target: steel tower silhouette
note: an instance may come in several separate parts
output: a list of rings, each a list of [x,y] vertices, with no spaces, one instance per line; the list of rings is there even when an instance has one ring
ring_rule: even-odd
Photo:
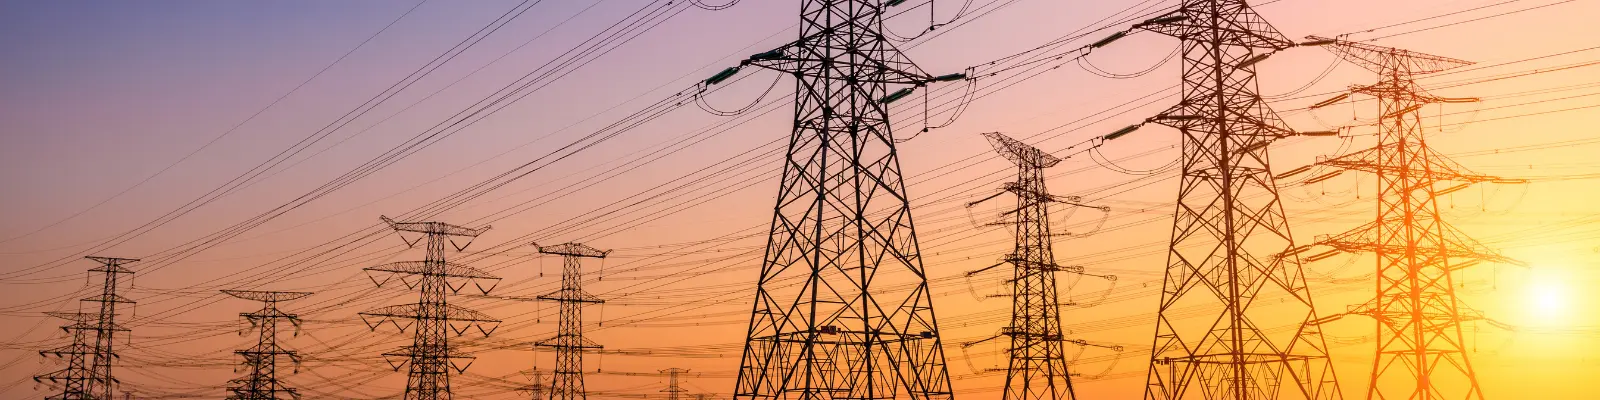
[[[1266,147],[1272,140],[1297,134],[1283,125],[1258,94],[1255,65],[1273,52],[1295,46],[1241,0],[1185,0],[1177,11],[1140,23],[1139,28],[1179,38],[1183,57],[1181,102],[1150,121],[1178,129],[1182,140],[1181,179],[1147,382],[1145,399],[1276,399],[1284,392],[1307,399],[1337,399],[1341,397],[1321,333],[1307,323],[1318,319],[1297,256],[1279,256],[1295,246],[1270,169]],[[1205,320],[1180,320],[1179,308],[1205,309]],[[1273,304],[1258,304],[1258,300],[1274,300]]]
[[[486,338],[501,322],[480,312],[448,303],[447,294],[459,292],[470,281],[485,295],[494,287],[483,287],[484,280],[498,283],[499,277],[465,265],[446,262],[445,247],[447,241],[458,251],[463,250],[476,237],[490,228],[473,229],[437,222],[396,222],[386,217],[381,217],[394,231],[420,233],[426,236],[413,240],[402,238],[411,247],[426,239],[426,257],[424,261],[403,261],[364,269],[377,285],[381,286],[396,276],[409,289],[416,289],[421,293],[417,303],[390,306],[359,313],[363,321],[373,331],[384,322],[389,322],[402,331],[414,325],[413,344],[382,354],[396,371],[409,365],[408,379],[404,399],[436,400],[452,398],[449,381],[450,369],[460,373],[469,367],[474,357],[453,347],[449,341],[450,332],[460,336],[475,326]],[[453,237],[469,238],[468,243],[459,245],[452,241]],[[384,275],[381,281],[375,275]]]
[[[667,388],[660,391],[668,394],[667,400],[681,400],[681,394],[687,392],[687,389],[682,388],[679,383],[679,376],[684,373],[690,370],[678,368],[671,368],[660,370],[660,372],[668,374],[669,378],[669,383]]]
[[[103,277],[101,294],[81,300],[85,302],[98,303],[98,313],[95,320],[93,354],[91,365],[89,393],[99,399],[113,399],[120,381],[113,377],[113,361],[119,358],[114,349],[115,336],[120,332],[129,332],[129,330],[116,322],[119,305],[136,303],[118,293],[120,275],[130,275],[135,273],[123,266],[139,259],[90,256],[85,258],[98,262],[102,265],[89,271],[101,273]]]
[[[299,299],[313,294],[308,292],[292,292],[233,290],[221,290],[226,294],[237,298],[261,302],[262,306],[259,310],[240,314],[257,332],[258,342],[250,348],[234,352],[242,358],[241,363],[247,370],[247,376],[230,380],[227,399],[234,400],[276,400],[285,398],[300,399],[300,395],[297,390],[286,385],[278,379],[277,360],[284,356],[297,365],[300,361],[297,352],[283,348],[277,342],[279,321],[287,321],[298,330],[300,323],[299,315],[283,312],[276,307],[279,302]]]
[[[964,78],[961,74],[929,77],[886,41],[881,29],[886,5],[876,0],[802,0],[800,7],[799,39],[777,49],[752,56],[742,64],[785,72],[797,77],[795,114],[734,394],[735,399],[825,400],[830,399],[951,399],[952,395],[946,364],[889,119],[888,106],[926,83]],[[909,289],[886,290],[880,279],[902,279],[913,283]]]
[[[539,253],[559,255],[563,257],[562,287],[556,291],[537,298],[558,302],[560,319],[557,335],[537,342],[535,346],[555,348],[556,354],[556,364],[548,392],[551,400],[586,400],[583,366],[583,353],[591,349],[598,349],[602,346],[584,337],[582,315],[582,306],[603,303],[600,299],[583,291],[581,277],[581,258],[604,258],[610,251],[602,251],[579,243],[568,243],[552,246],[543,246],[533,243]]]
[[[1516,183],[1526,181],[1476,174],[1428,148],[1419,111],[1426,104],[1477,101],[1473,99],[1442,98],[1427,93],[1415,82],[1414,77],[1468,65],[1470,62],[1388,47],[1317,37],[1308,37],[1344,59],[1378,74],[1379,83],[1354,87],[1351,91],[1378,99],[1378,143],[1375,147],[1316,163],[1341,170],[1315,178],[1329,177],[1345,170],[1369,172],[1378,176],[1377,219],[1350,231],[1321,239],[1315,244],[1329,246],[1334,250],[1312,255],[1307,260],[1323,259],[1337,252],[1369,252],[1377,255],[1376,298],[1351,310],[1348,314],[1371,316],[1378,322],[1376,354],[1367,392],[1368,399],[1480,399],[1484,398],[1464,346],[1461,323],[1486,318],[1463,303],[1455,294],[1452,272],[1483,261],[1520,264],[1474,241],[1443,220],[1438,212],[1437,197],[1481,182]],[[1326,106],[1348,97],[1347,93],[1316,105]],[[1458,184],[1442,189],[1435,185],[1452,182]],[[1324,317],[1324,323],[1342,315]]]
[[[73,340],[70,345],[40,351],[39,354],[46,357],[53,356],[65,361],[66,366],[62,369],[38,375],[33,378],[35,382],[48,382],[60,385],[61,392],[46,397],[47,400],[87,400],[97,398],[89,392],[91,372],[89,363],[94,353],[89,341],[98,326],[96,322],[98,318],[97,314],[79,313],[47,312],[46,315],[62,319],[70,322],[60,328]]]
[[[1070,342],[1080,342],[1065,338],[1060,319],[1060,306],[1055,272],[1084,273],[1083,267],[1058,265],[1054,256],[1048,206],[1053,203],[1079,207],[1104,209],[1083,204],[1079,198],[1050,195],[1046,187],[1043,170],[1058,164],[1062,159],[999,133],[984,133],[996,151],[1017,166],[1017,181],[1004,184],[1001,192],[967,204],[969,208],[1007,192],[1017,197],[1017,206],[1002,213],[1008,220],[1004,223],[1013,225],[1015,240],[1014,249],[1000,263],[967,273],[969,276],[1006,264],[1013,265],[1011,324],[1003,328],[998,336],[967,344],[968,346],[1001,337],[1009,337],[1008,362],[1003,400],[1052,400],[1076,398],[1068,369],[1064,344]]]

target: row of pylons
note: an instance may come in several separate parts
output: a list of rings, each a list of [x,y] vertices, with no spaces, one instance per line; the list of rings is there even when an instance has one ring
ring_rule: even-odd
[[[1321,326],[1345,315],[1367,315],[1379,320],[1378,346],[1367,398],[1479,399],[1483,397],[1462,345],[1460,322],[1483,317],[1460,303],[1451,286],[1451,272],[1480,261],[1516,262],[1467,239],[1439,217],[1434,197],[1463,187],[1435,188],[1440,183],[1516,182],[1470,172],[1428,149],[1421,132],[1418,108],[1428,103],[1466,101],[1428,95],[1412,77],[1467,64],[1463,61],[1336,39],[1289,40],[1241,0],[1184,0],[1179,8],[1132,27],[1179,39],[1182,57],[1182,101],[1143,122],[1099,139],[1114,140],[1149,122],[1177,129],[1182,144],[1181,175],[1145,388],[1145,399],[1342,399]],[[733,394],[738,400],[952,399],[954,394],[902,174],[887,104],[922,86],[965,77],[925,73],[884,38],[884,11],[901,1],[855,0],[802,0],[799,40],[742,61],[747,66],[789,73],[799,80],[790,139]],[[1084,268],[1056,263],[1048,205],[1106,209],[1046,190],[1042,171],[1063,159],[998,133],[988,135],[998,152],[1017,166],[1018,178],[1002,188],[1017,197],[1017,207],[1006,213],[1018,241],[1000,264],[1012,267],[1012,319],[992,340],[1009,340],[1004,400],[1076,399],[1064,345],[1093,345],[1063,334],[1055,273],[1085,274]],[[1321,46],[1379,74],[1379,82],[1352,90],[1380,100],[1378,146],[1274,176],[1268,161],[1268,145],[1281,138],[1329,135],[1287,128],[1256,91],[1256,64],[1275,53],[1300,46]],[[449,376],[472,357],[448,345],[448,335],[476,328],[486,337],[501,321],[447,301],[468,282],[498,281],[490,273],[445,261],[446,244],[484,231],[436,222],[400,222],[384,219],[395,231],[425,235],[406,243],[425,243],[426,259],[367,268],[369,274],[394,275],[420,294],[419,301],[360,313],[373,329],[386,322],[413,332],[412,344],[384,354],[396,369],[409,367],[405,399],[450,399]],[[1318,167],[1376,173],[1382,186],[1376,221],[1345,233],[1296,246],[1278,191],[1281,180]],[[106,279],[97,314],[61,314],[74,344],[45,353],[68,359],[68,368],[39,378],[62,383],[60,399],[111,398],[111,337],[127,330],[115,324],[116,306],[132,302],[114,293],[126,259],[96,258]],[[579,258],[604,258],[608,252],[571,243],[537,250],[565,257],[561,289],[539,298],[560,303],[561,320],[557,335],[536,345],[556,349],[558,361],[549,387],[539,386],[551,400],[583,400],[582,354],[601,346],[582,336],[581,306],[601,302],[579,286]],[[1374,299],[1345,313],[1325,314],[1315,308],[1301,264],[1335,252],[1376,252],[1379,279]],[[275,359],[297,355],[276,345],[277,321],[299,321],[275,305],[307,293],[232,291],[233,296],[263,302],[263,309],[243,315],[259,330],[261,344],[241,352],[250,374],[231,383],[231,398],[299,397],[275,378]],[[917,277],[911,286],[872,285],[880,271]],[[1206,321],[1180,321],[1173,307],[1204,305]],[[1284,299],[1270,314],[1251,304],[1261,298]],[[1267,332],[1277,326],[1299,327],[1287,336]],[[667,394],[676,399],[678,369]],[[1120,33],[1093,45],[1100,48],[1125,34]]]

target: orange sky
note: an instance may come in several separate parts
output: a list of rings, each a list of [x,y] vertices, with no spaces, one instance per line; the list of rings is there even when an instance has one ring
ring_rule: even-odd
[[[59,262],[180,207],[330,123],[515,5],[500,1],[457,5],[425,3],[304,87],[201,151],[184,157],[289,91],[415,5],[383,2],[242,4],[170,3],[122,9],[84,4],[0,5],[0,45],[9,55],[0,66],[0,176],[10,189],[0,202],[0,287],[0,398],[41,398],[49,392],[27,378],[59,366],[39,360],[36,350],[66,343],[40,311],[73,310],[93,285],[84,279],[89,261]],[[405,374],[390,372],[378,355],[407,341],[390,327],[369,334],[355,313],[415,298],[393,286],[375,290],[360,268],[422,256],[389,233],[327,252],[376,225],[378,215],[399,215],[544,155],[794,35],[796,2],[744,2],[720,12],[689,8],[647,33],[490,117],[374,174],[214,247],[174,260],[170,251],[289,201],[436,124],[650,2],[608,1],[586,11],[577,4],[542,4],[407,90],[236,192],[99,254],[146,258],[127,296],[139,301],[117,376],[142,397],[220,396],[232,369],[248,302],[219,296],[217,289],[308,290],[319,294],[284,306],[306,318],[304,331],[283,343],[301,350],[308,360],[288,381],[315,397],[379,398],[400,393]],[[1600,281],[1600,216],[1591,179],[1559,179],[1600,172],[1593,158],[1600,108],[1562,110],[1599,104],[1597,71],[1600,1],[1515,2],[1393,27],[1385,26],[1501,3],[1489,0],[1408,2],[1281,0],[1257,7],[1287,37],[1344,35],[1381,44],[1473,61],[1486,68],[1419,80],[1435,88],[1508,75],[1505,79],[1438,89],[1439,96],[1484,98],[1484,102],[1426,107],[1430,145],[1479,173],[1535,178],[1529,185],[1484,185],[1441,200],[1451,224],[1530,267],[1480,265],[1457,276],[1464,301],[1517,330],[1480,323],[1467,328],[1471,355],[1488,398],[1581,399],[1576,384],[1600,373]],[[615,252],[603,263],[586,264],[586,289],[611,303],[586,309],[591,337],[608,351],[588,356],[588,387],[596,398],[656,396],[665,383],[655,370],[687,367],[689,391],[729,397],[778,174],[781,140],[789,132],[788,77],[752,71],[705,101],[727,111],[750,102],[776,78],[771,113],[722,118],[688,106],[438,215],[440,221],[494,227],[456,258],[504,277],[493,295],[528,299],[558,286],[559,259],[535,257],[527,242],[579,241]],[[1141,120],[1171,105],[1178,62],[1168,62],[1135,79],[1107,79],[1068,64],[977,99],[949,126],[919,135],[899,147],[957,396],[997,397],[1002,375],[981,372],[1003,364],[995,341],[963,349],[957,343],[993,335],[1006,321],[998,274],[962,277],[1010,250],[1009,234],[980,226],[989,210],[962,208],[1012,178],[1009,163],[993,154],[979,132],[1000,131],[1053,152]],[[1080,155],[1048,171],[1051,190],[1112,208],[1096,235],[1056,241],[1057,258],[1119,279],[1062,279],[1063,294],[1086,306],[1067,309],[1063,321],[1072,336],[1125,349],[1086,348],[1074,362],[1080,398],[1133,398],[1141,394],[1176,185],[1173,172],[1125,175]],[[905,49],[927,72],[952,72],[1018,52],[1099,22],[1136,2],[1061,2],[1018,1]],[[528,379],[518,371],[553,366],[551,354],[531,352],[528,343],[553,334],[555,308],[538,302],[462,297],[459,302],[505,320],[489,339],[461,338],[480,359],[456,383],[463,398],[526,398],[508,388]],[[1346,63],[1317,79],[1335,58],[1320,49],[1289,50],[1260,64],[1262,91],[1292,127],[1312,131],[1374,116],[1371,101],[1293,112],[1374,76]],[[1324,183],[1281,188],[1296,241],[1344,231],[1373,218],[1373,178],[1348,174]],[[1372,297],[1371,258],[1340,256],[1306,266],[1318,308],[1334,313]],[[1354,316],[1331,324],[1327,332],[1345,395],[1364,395],[1372,356],[1373,322]],[[1178,156],[1176,132],[1150,127],[1101,148],[1121,169],[1158,170]],[[1173,52],[1174,39],[1140,33],[1090,55],[1091,64],[1118,73],[1145,70]],[[1272,147],[1273,166],[1280,171],[1373,143],[1368,129],[1348,138],[1293,139]],[[908,137],[922,127],[920,95],[897,105],[899,137]],[[1054,221],[1061,230],[1088,232],[1102,221],[1096,211],[1081,211]],[[922,10],[890,22],[905,35],[928,24]],[[1456,25],[1449,24],[1544,4],[1555,5]],[[936,14],[946,19],[959,4],[938,3]]]

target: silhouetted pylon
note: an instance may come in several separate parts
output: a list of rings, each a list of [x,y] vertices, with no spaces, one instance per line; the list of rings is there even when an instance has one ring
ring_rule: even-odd
[[[260,310],[240,314],[257,334],[257,343],[250,348],[235,351],[241,358],[241,364],[247,369],[245,377],[229,380],[227,400],[277,400],[285,398],[300,399],[300,395],[297,390],[288,386],[278,379],[277,359],[285,357],[298,366],[300,359],[297,352],[283,348],[277,341],[279,321],[289,322],[298,332],[300,321],[298,315],[283,312],[276,307],[279,302],[302,298],[313,294],[308,292],[292,292],[233,290],[222,290],[225,294],[242,299],[262,302]]]
[[[582,306],[603,303],[601,299],[582,291],[581,258],[604,258],[610,251],[602,251],[579,243],[568,243],[552,246],[540,246],[534,243],[539,253],[563,256],[562,286],[557,291],[537,297],[543,300],[556,301],[560,307],[558,332],[556,336],[539,341],[535,346],[555,348],[556,364],[548,392],[550,400],[586,400],[583,366],[583,352],[594,349],[603,347],[586,338],[583,333]]]
[[[97,303],[98,313],[95,320],[93,354],[91,365],[89,393],[98,399],[113,399],[120,381],[113,376],[113,361],[119,358],[114,348],[115,338],[118,332],[130,332],[117,322],[118,307],[125,304],[130,305],[135,302],[117,293],[122,275],[130,275],[135,273],[123,266],[139,259],[90,256],[85,258],[99,262],[100,266],[89,271],[103,274],[102,293],[93,297],[82,299],[83,302]]]
[[[1002,213],[1014,230],[1015,242],[1013,251],[998,264],[969,272],[969,276],[1006,264],[1012,264],[1011,294],[1012,310],[1010,323],[997,336],[965,344],[969,346],[1001,337],[1010,338],[1003,400],[1055,400],[1076,398],[1067,363],[1065,344],[1082,342],[1066,339],[1060,318],[1060,301],[1057,289],[1056,272],[1083,274],[1083,267],[1057,264],[1053,250],[1053,232],[1050,226],[1049,205],[1054,204],[1098,209],[1104,212],[1105,208],[1086,205],[1076,196],[1057,196],[1049,194],[1042,170],[1058,164],[1062,159],[999,133],[984,133],[996,151],[1017,166],[1017,181],[1005,183],[1002,192],[967,204],[969,208],[1005,193],[1011,193],[1017,198],[1016,207]]]
[[[96,328],[97,315],[88,313],[74,313],[48,312],[47,315],[69,321],[60,328],[71,338],[72,343],[66,346],[40,351],[41,356],[52,356],[64,360],[66,365],[62,369],[34,376],[35,382],[48,382],[54,385],[59,385],[60,392],[46,397],[47,400],[87,400],[97,398],[89,392],[91,373],[89,364],[94,353],[93,348],[90,343]]]
[[[689,371],[688,369],[674,368],[660,370],[660,372],[668,374],[669,380],[668,387],[660,391],[668,394],[667,400],[681,400],[681,394],[688,391],[681,387],[679,379],[680,375]]]
[[[1295,46],[1241,0],[1185,0],[1176,11],[1140,23],[1136,27],[1179,38],[1184,61],[1182,68],[1182,101],[1149,121],[1179,129],[1182,147],[1180,184],[1147,382],[1145,399],[1275,399],[1286,393],[1293,397],[1328,400],[1341,398],[1323,336],[1310,322],[1318,318],[1297,256],[1278,256],[1295,246],[1269,165],[1267,146],[1276,139],[1303,134],[1286,128],[1258,94],[1255,66],[1274,52]],[[1127,130],[1108,135],[1107,139],[1126,134]],[[1274,300],[1270,307],[1258,300]]]
[[[882,30],[886,4],[878,0],[804,0],[800,2],[799,38],[787,45],[749,57],[742,63],[794,75],[798,81],[792,128],[749,323],[734,392],[735,399],[810,400],[845,399],[946,399],[952,396],[946,361],[928,287],[888,112],[889,105],[910,95],[916,86],[965,78],[960,73],[935,77],[927,75],[888,42]],[[707,79],[708,85],[722,81],[736,68]]]
[[[1321,238],[1314,244],[1294,250],[1303,253],[1316,244],[1333,248],[1306,258],[1316,261],[1340,252],[1372,252],[1377,258],[1376,297],[1346,313],[1374,317],[1378,323],[1376,353],[1366,398],[1372,399],[1480,399],[1484,398],[1467,354],[1461,328],[1463,322],[1486,319],[1455,296],[1452,272],[1483,261],[1520,264],[1470,239],[1440,218],[1436,197],[1482,182],[1515,183],[1525,182],[1472,173],[1427,146],[1419,111],[1425,104],[1478,101],[1432,96],[1417,85],[1413,77],[1472,64],[1468,62],[1388,47],[1317,37],[1308,37],[1343,58],[1379,74],[1379,83],[1354,87],[1352,92],[1372,96],[1378,100],[1378,146],[1316,163],[1340,170],[1306,180],[1324,180],[1345,170],[1370,172],[1378,176],[1377,219],[1345,233]],[[1349,96],[1348,92],[1313,107],[1327,106]],[[1457,182],[1448,188],[1435,187],[1440,182]],[[1342,314],[1326,317],[1319,323],[1338,319]],[[1282,174],[1303,173],[1308,167]]]
[[[458,292],[470,282],[486,295],[494,286],[484,287],[483,280],[498,283],[500,278],[486,272],[464,265],[447,262],[445,256],[447,241],[459,252],[469,245],[471,240],[490,228],[473,229],[437,222],[398,222],[381,217],[391,228],[400,233],[403,241],[412,246],[425,240],[426,258],[422,261],[403,261],[364,269],[379,287],[397,277],[408,289],[418,290],[420,295],[417,303],[385,307],[360,313],[361,319],[372,330],[387,321],[402,331],[415,325],[413,344],[382,354],[396,371],[409,365],[408,379],[404,399],[436,400],[452,398],[449,381],[450,371],[463,372],[475,358],[448,343],[450,334],[461,335],[474,327],[487,338],[501,321],[480,312],[448,303],[447,294]],[[413,240],[405,238],[405,232],[422,233],[424,237]],[[468,238],[467,244],[455,244],[453,237]]]

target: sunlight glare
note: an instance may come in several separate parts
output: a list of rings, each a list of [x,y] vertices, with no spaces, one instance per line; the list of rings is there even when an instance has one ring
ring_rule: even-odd
[[[1546,324],[1560,322],[1565,319],[1567,307],[1571,301],[1569,294],[1559,271],[1550,269],[1534,270],[1525,285],[1527,304],[1527,311],[1541,323]]]

